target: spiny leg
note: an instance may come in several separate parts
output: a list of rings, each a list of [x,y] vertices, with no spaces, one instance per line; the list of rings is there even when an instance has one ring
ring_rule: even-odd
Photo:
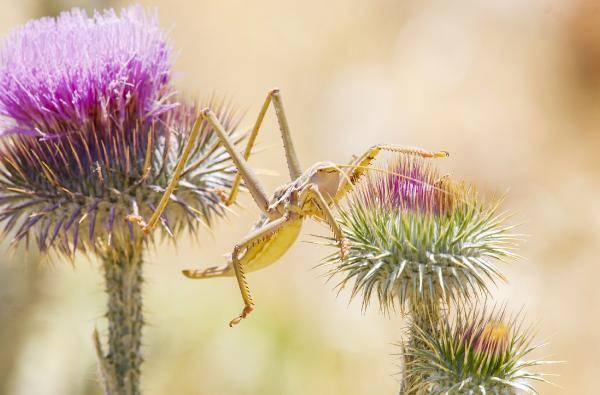
[[[274,89],[269,93],[272,98],[284,146],[288,168],[291,180],[295,180],[302,175],[302,171],[294,145],[292,141],[291,135],[281,96],[279,89]]]
[[[336,220],[327,202],[318,189],[313,183],[303,190],[300,195],[300,207],[303,207],[304,203],[312,199],[320,210],[320,213],[325,221],[330,227],[334,235],[340,246],[340,256],[342,260],[346,259],[348,252],[348,242],[341,229],[340,225]]]
[[[212,141],[211,145],[203,150],[204,152],[202,156],[198,158],[192,163],[188,165],[182,173],[182,177],[197,169],[206,163],[206,162],[215,152],[221,144],[218,138]],[[237,144],[244,139],[243,134],[242,136],[236,137],[236,141],[233,141]],[[208,172],[214,172],[214,169],[206,169],[200,172],[200,174]],[[225,195],[220,188],[213,190],[219,193],[219,195]],[[226,113],[219,113],[218,115],[221,119],[225,119]],[[196,154],[200,152],[198,149],[198,146]]]
[[[288,122],[285,113],[280,93],[278,89],[272,89],[268,94],[262,106],[248,139],[246,147],[243,156],[246,161],[249,159],[251,153],[259,131],[269,106],[272,102],[275,109],[278,123],[282,137],[290,176],[293,180],[299,177],[302,173],[298,158],[292,140]],[[235,177],[228,197],[222,195],[223,200],[227,206],[232,205],[236,199],[242,177],[239,171]]]
[[[355,182],[363,175],[367,168],[381,151],[385,151],[411,155],[418,156],[424,158],[441,158],[448,157],[449,153],[445,151],[429,151],[417,148],[392,145],[376,145],[371,147],[364,153],[351,161],[351,165],[356,167],[349,171],[348,177],[343,177],[335,197],[333,201],[338,202],[351,189],[354,182]]]
[[[214,113],[214,112],[207,108],[202,111],[202,115],[209,123],[213,128],[225,148],[228,152],[238,171],[238,173],[243,178],[248,189],[257,205],[263,212],[267,212],[268,208],[268,199],[261,184],[252,168],[248,164],[244,158],[240,154]]]
[[[158,222],[168,203],[171,196],[179,181],[181,174],[189,156],[193,146],[197,139],[201,128],[202,121],[202,117],[198,116],[194,124],[187,143],[183,151],[182,155],[177,164],[171,181],[168,185],[148,223],[146,223],[140,215],[128,215],[126,220],[136,223],[140,226],[145,234],[149,234]]]
[[[256,120],[248,139],[246,147],[243,156],[246,161],[249,159],[252,149],[265,116],[270,104],[273,103],[283,141],[290,176],[293,180],[299,177],[302,172],[292,140],[280,93],[278,89],[272,89],[267,95]],[[241,180],[241,174],[238,172],[235,177],[228,197],[224,198],[224,203],[228,206],[235,202],[238,192]]]
[[[187,278],[194,279],[202,279],[209,278],[226,276],[230,274],[232,270],[232,266],[227,264],[226,265],[216,266],[210,267],[205,269],[195,270],[183,270],[182,272]]]
[[[229,325],[230,327],[237,324],[254,310],[254,305],[246,278],[244,269],[239,257],[240,253],[254,244],[259,242],[263,239],[276,232],[290,220],[291,216],[287,215],[276,219],[246,236],[242,241],[235,246],[232,255],[232,264],[244,303],[244,308],[239,316],[230,321]]]
[[[262,106],[251,132],[248,138],[246,147],[244,153],[244,159],[247,161],[249,158],[251,153],[259,131],[269,106],[271,104],[271,100],[272,96],[270,91]],[[235,202],[238,192],[241,180],[241,174],[238,172],[235,177],[230,192],[229,196],[225,199],[225,203],[228,207]]]

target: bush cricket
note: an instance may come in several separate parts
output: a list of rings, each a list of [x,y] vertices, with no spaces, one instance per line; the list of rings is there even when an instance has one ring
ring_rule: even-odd
[[[236,325],[253,311],[254,304],[246,278],[246,272],[258,270],[274,263],[281,258],[297,239],[304,219],[311,218],[327,223],[340,246],[342,259],[347,255],[347,242],[330,208],[339,202],[365,172],[378,154],[383,151],[419,156],[425,158],[437,158],[449,156],[445,151],[431,152],[420,149],[391,145],[374,145],[358,157],[354,157],[349,165],[337,165],[331,162],[319,162],[303,171],[293,144],[279,89],[273,89],[267,95],[247,142],[244,154],[240,154],[228,134],[210,108],[203,109],[194,126],[171,181],[153,215],[147,223],[139,216],[129,216],[128,220],[138,223],[147,234],[155,227],[168,203],[203,122],[208,122],[229,154],[237,170],[229,195],[221,194],[225,205],[234,204],[242,180],[261,212],[260,217],[248,234],[234,246],[229,262],[225,265],[211,267],[201,270],[184,270],[183,274],[189,278],[198,279],[227,276],[236,276],[244,305],[242,312],[230,322],[230,326]],[[277,188],[269,198],[255,172],[247,162],[266,113],[271,103],[274,107],[283,143],[291,181]]]

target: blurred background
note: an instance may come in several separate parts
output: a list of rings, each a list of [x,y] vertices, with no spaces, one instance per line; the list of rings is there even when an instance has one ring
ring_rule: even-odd
[[[600,310],[600,203],[600,1],[574,0],[399,1],[395,0],[331,1],[231,0],[219,1],[147,0],[142,5],[156,7],[178,53],[176,65],[178,90],[189,96],[203,98],[215,93],[232,99],[246,115],[244,125],[252,124],[268,89],[278,86],[282,91],[303,166],[322,160],[344,162],[373,144],[383,142],[450,151],[452,157],[440,164],[445,171],[479,185],[484,194],[508,194],[504,205],[527,238],[519,251],[523,258],[505,267],[509,281],[494,293],[513,310],[525,309],[527,321],[539,326],[536,342],[550,342],[535,356],[568,362],[546,370],[557,373],[556,386],[539,385],[540,394],[597,394]],[[147,259],[145,292],[146,320],[144,393],[148,394],[395,394],[399,385],[398,348],[403,322],[399,318],[382,316],[375,307],[362,314],[359,303],[348,304],[348,294],[337,296],[319,269],[311,270],[329,250],[305,242],[297,243],[278,264],[249,277],[258,310],[238,327],[229,329],[226,322],[239,312],[241,301],[234,279],[196,282],[184,279],[179,270],[225,262],[223,256],[249,228],[259,212],[247,196],[242,198],[243,208],[194,239],[184,238],[176,248],[164,242]],[[91,335],[94,327],[104,330],[102,281],[98,264],[84,259],[39,265],[37,257],[18,251],[13,258],[2,252],[0,266],[0,394],[98,394]],[[0,36],[33,17],[51,15],[74,6],[88,8],[121,7],[129,1],[0,0]],[[250,161],[260,168],[280,171],[262,178],[270,190],[286,180],[284,155],[272,112],[258,142],[266,149]],[[326,234],[326,229],[308,222],[300,239],[310,242],[312,233]]]

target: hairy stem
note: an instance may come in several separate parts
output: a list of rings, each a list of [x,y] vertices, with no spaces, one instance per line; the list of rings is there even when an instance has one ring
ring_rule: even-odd
[[[415,328],[417,327],[426,332],[431,333],[439,321],[441,316],[440,300],[423,300],[425,301],[413,302],[410,303],[410,321],[408,344],[411,348],[423,348],[418,339]],[[417,394],[417,392],[410,389],[417,388],[419,382],[425,378],[418,375],[407,375],[407,371],[410,370],[410,366],[414,358],[409,355],[404,355],[404,372],[400,394]]]
[[[104,355],[97,333],[94,335],[99,361],[102,382],[106,395],[140,395],[140,372],[142,361],[141,346],[142,330],[143,326],[142,297],[141,290],[143,281],[142,270],[143,263],[141,248],[130,246],[125,248],[114,248],[109,252],[103,255],[103,269],[105,280],[106,292],[108,296],[108,353]]]

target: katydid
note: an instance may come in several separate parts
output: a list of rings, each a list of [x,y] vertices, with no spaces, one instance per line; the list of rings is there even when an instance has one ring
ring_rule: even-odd
[[[304,219],[311,218],[328,223],[339,245],[342,259],[347,255],[348,249],[347,241],[330,208],[339,202],[365,172],[381,150],[427,158],[447,157],[448,153],[444,151],[432,152],[420,149],[390,145],[375,145],[351,161],[350,165],[337,165],[331,162],[318,162],[303,172],[293,144],[279,89],[273,89],[268,94],[248,139],[244,155],[240,154],[228,134],[210,108],[203,109],[197,120],[173,177],[151,219],[146,224],[140,216],[129,216],[128,219],[138,223],[145,233],[149,233],[158,223],[182,172],[203,120],[210,125],[229,154],[237,170],[229,196],[221,194],[225,205],[234,204],[242,180],[261,212],[260,218],[254,225],[250,233],[235,245],[228,264],[198,270],[183,270],[184,275],[193,279],[200,279],[225,276],[236,276],[244,305],[242,312],[230,322],[230,326],[237,324],[251,313],[255,307],[246,278],[246,273],[263,268],[278,261],[297,239]],[[266,113],[271,103],[274,107],[282,138],[291,181],[277,188],[270,198],[266,193],[255,172],[247,162]]]

